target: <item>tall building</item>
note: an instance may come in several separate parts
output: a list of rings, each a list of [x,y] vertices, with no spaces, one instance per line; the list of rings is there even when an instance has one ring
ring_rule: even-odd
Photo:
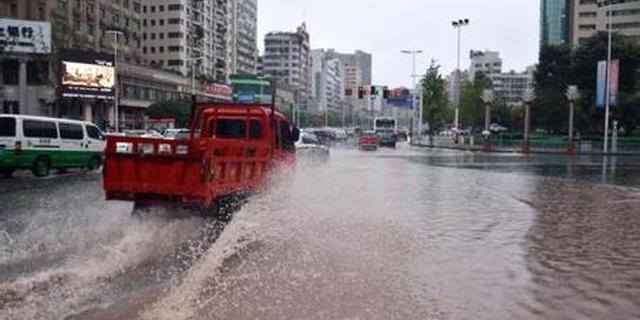
[[[507,73],[494,74],[490,77],[493,83],[493,89],[504,101],[507,105],[512,107],[520,105],[523,101],[524,92],[528,89],[532,89],[534,85],[534,68],[529,68],[524,72],[519,72],[511,71]]]
[[[640,1],[632,1],[628,0],[624,3],[602,8],[598,7],[597,1],[593,0],[588,1],[582,0],[572,0],[573,6],[572,18],[573,18],[571,43],[575,46],[578,46],[599,31],[608,31],[608,17],[607,12],[612,9],[612,30],[619,33],[630,37],[640,44]]]
[[[470,57],[469,78],[471,82],[475,81],[475,77],[477,72],[482,72],[488,76],[501,73],[502,71],[502,60],[499,55],[499,52],[491,51],[475,51],[471,50],[470,53]]]
[[[232,52],[231,57],[231,72],[234,74],[256,74],[258,50],[257,49],[257,0],[231,0],[231,48]]]
[[[152,66],[172,70],[186,76],[196,69],[196,75],[200,75],[215,81],[226,83],[230,72],[230,65],[231,51],[229,46],[230,2],[226,0],[204,0],[200,1],[184,0],[157,0],[144,2],[141,13],[144,17],[142,24],[142,38],[143,42],[142,51],[144,62]]]
[[[558,45],[569,44],[571,41],[571,5],[574,0],[541,0],[541,11],[540,18],[541,28],[540,26],[541,34],[540,40],[542,45]],[[592,0],[577,0],[583,2]]]
[[[344,66],[344,85],[346,94],[345,97],[345,102],[356,110],[361,110],[363,107],[362,103],[358,96],[359,89],[362,85],[362,72],[359,66]]]
[[[342,107],[342,103],[344,99],[344,68],[340,60],[336,58],[329,58],[324,49],[316,49],[312,51],[312,68],[311,105],[315,111],[323,111],[329,109],[336,110]]]
[[[353,66],[358,67],[361,71],[361,77],[362,85],[372,85],[372,55],[360,50],[356,50],[353,54],[338,53],[333,49],[329,49],[326,54],[327,54],[328,58],[336,58],[340,60],[344,66],[349,67]]]
[[[291,85],[298,90],[300,102],[304,108],[308,107],[308,101],[311,90],[311,62],[310,37],[304,22],[295,32],[270,32],[265,37],[265,51],[263,56],[264,74],[277,80]]]

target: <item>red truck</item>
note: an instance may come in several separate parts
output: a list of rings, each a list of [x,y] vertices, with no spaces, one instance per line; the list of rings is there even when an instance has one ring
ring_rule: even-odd
[[[299,135],[299,130],[291,127],[284,115],[265,105],[208,104],[196,106],[188,140],[173,140],[153,138],[110,136],[107,140],[103,173],[106,199],[135,202],[134,211],[151,205],[166,204],[199,209],[205,212],[215,207],[217,201],[234,195],[251,193],[264,187],[268,172],[281,163],[291,163],[295,161],[295,142]]]

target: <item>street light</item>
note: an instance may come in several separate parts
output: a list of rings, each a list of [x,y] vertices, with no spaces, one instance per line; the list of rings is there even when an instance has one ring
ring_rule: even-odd
[[[119,36],[124,35],[124,31],[112,29],[110,30],[106,30],[106,34],[113,35],[115,44],[114,47],[114,108],[115,118],[114,122],[116,133],[120,132],[119,131],[119,99],[118,80],[117,82],[118,77],[117,68],[118,54],[119,40]]]
[[[573,154],[575,150],[574,139],[574,125],[575,101],[580,98],[580,94],[577,86],[573,85],[568,87],[566,95],[570,103],[569,114],[569,125],[568,140],[567,151],[569,154]]]
[[[488,152],[491,149],[490,142],[489,143],[491,132],[490,133],[491,111],[491,106],[494,99],[494,95],[493,90],[489,89],[485,89],[482,94],[482,99],[485,104],[485,127],[482,133],[485,139],[484,144],[484,150]]]
[[[460,68],[461,52],[461,31],[462,27],[468,26],[470,22],[469,18],[465,18],[452,22],[452,26],[456,29],[458,34],[457,43],[457,60],[456,79],[457,89],[455,93],[455,119],[454,121],[455,127],[459,129],[460,115],[460,103],[461,81],[461,72]]]
[[[420,125],[416,126],[416,93],[415,95],[416,87],[416,54],[420,54],[424,52],[421,50],[402,50],[401,53],[408,54],[412,56],[412,76],[411,74],[412,82],[412,89],[414,92],[412,102],[412,106],[413,110],[412,115],[412,130],[415,137],[415,132],[417,127],[422,126]],[[420,124],[422,121],[422,107],[419,111],[420,117]]]
[[[608,17],[607,23],[608,35],[608,50],[607,54],[606,75],[606,81],[605,90],[606,94],[605,103],[604,146],[603,150],[605,154],[608,153],[609,145],[608,137],[609,133],[610,111],[610,100],[611,96],[610,87],[610,70],[612,51],[612,19],[613,9],[610,8],[612,5],[621,4],[625,2],[625,0],[607,0],[603,1],[598,1],[598,7],[603,8],[609,8],[606,12]]]
[[[523,153],[528,154],[530,151],[530,109],[531,105],[535,98],[535,93],[533,89],[530,88],[525,90],[523,94],[523,99],[525,107],[525,112],[524,135],[524,139],[522,148]]]

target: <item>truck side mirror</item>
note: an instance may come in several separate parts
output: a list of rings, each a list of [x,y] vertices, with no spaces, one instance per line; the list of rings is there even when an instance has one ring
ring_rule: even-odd
[[[295,143],[296,142],[300,139],[300,129],[296,127],[295,126],[292,130],[292,139]]]

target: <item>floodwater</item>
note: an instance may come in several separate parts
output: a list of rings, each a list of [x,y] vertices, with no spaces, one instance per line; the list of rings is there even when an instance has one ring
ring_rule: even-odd
[[[640,159],[568,158],[547,156],[486,155],[448,151],[420,150],[402,146],[397,150],[383,150],[373,153],[334,149],[328,164],[302,167],[273,177],[269,191],[250,200],[227,225],[199,217],[176,218],[174,212],[158,212],[142,219],[130,217],[131,204],[103,202],[99,174],[84,174],[36,180],[22,176],[12,180],[0,180],[0,319],[15,319],[635,319],[640,318]]]

